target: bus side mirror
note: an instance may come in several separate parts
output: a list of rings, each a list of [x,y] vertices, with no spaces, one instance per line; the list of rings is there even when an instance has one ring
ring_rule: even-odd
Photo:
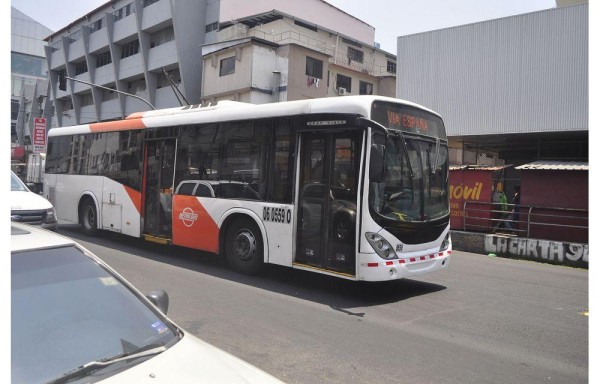
[[[371,182],[379,183],[383,181],[384,176],[385,164],[385,145],[381,144],[373,144],[371,147],[370,161],[369,172],[369,177]]]

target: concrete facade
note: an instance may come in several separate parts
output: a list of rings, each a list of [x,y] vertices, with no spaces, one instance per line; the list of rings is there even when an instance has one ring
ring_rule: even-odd
[[[11,145],[22,147],[26,146],[30,151],[31,133],[33,129],[34,118],[41,117],[46,106],[47,98],[47,67],[44,52],[44,37],[51,33],[51,30],[27,16],[15,8],[11,6]]]
[[[204,75],[202,102],[216,102],[220,100],[229,100],[269,102],[296,100],[310,98],[365,94],[395,96],[395,82],[396,60],[394,56],[375,47],[373,41],[368,45],[316,24],[310,24],[274,9],[270,12],[241,19],[218,32],[218,43],[203,45]],[[220,71],[222,59],[232,55],[236,57],[234,73],[223,75]],[[352,18],[349,20],[359,27],[363,23]],[[317,73],[311,72],[316,61],[318,69]],[[251,76],[247,71],[248,65],[252,65]],[[255,49],[248,49],[247,45],[253,45]]]

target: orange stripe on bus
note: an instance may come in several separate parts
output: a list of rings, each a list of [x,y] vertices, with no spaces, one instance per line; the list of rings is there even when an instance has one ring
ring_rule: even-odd
[[[205,208],[199,201],[197,197],[193,196],[174,195],[172,201],[172,234],[173,244],[185,247],[207,251],[215,253],[219,253],[219,228]]]
[[[127,120],[142,118],[145,113],[146,112],[134,112],[126,117]]]
[[[124,185],[123,186],[124,188],[131,200],[135,206],[139,214],[140,213],[141,215],[141,193],[131,188]]]
[[[132,119],[130,120],[123,120],[107,122],[90,124],[89,126],[92,133],[108,132],[115,131],[131,130],[138,129],[142,129],[146,128],[141,119]]]

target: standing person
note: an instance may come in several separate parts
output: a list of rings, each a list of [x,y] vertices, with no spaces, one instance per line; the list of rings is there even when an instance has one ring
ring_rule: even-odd
[[[520,185],[516,185],[514,188],[514,193],[512,201],[513,207],[511,217],[512,223],[514,228],[518,230],[519,226],[520,216]]]
[[[503,190],[503,183],[498,183],[495,191],[493,197],[494,204],[495,216],[498,218],[496,223],[493,228],[493,232],[500,228],[504,227],[510,229],[511,227],[509,220],[511,216],[508,211],[508,201],[506,196]]]

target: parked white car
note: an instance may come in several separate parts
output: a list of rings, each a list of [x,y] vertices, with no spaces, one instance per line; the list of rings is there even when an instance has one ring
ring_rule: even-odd
[[[49,201],[41,196],[31,191],[19,178],[15,173],[11,171],[11,192],[10,196],[11,212],[11,221],[21,222],[33,225],[39,225],[47,229],[55,229],[57,224],[56,212],[55,209]]]
[[[13,383],[89,383],[101,381],[105,383],[246,383],[282,383],[278,379],[239,359],[193,336],[177,326],[165,314],[168,308],[168,295],[163,291],[153,291],[144,296],[109,266],[73,240],[49,231],[18,223],[11,223],[11,370]]]

